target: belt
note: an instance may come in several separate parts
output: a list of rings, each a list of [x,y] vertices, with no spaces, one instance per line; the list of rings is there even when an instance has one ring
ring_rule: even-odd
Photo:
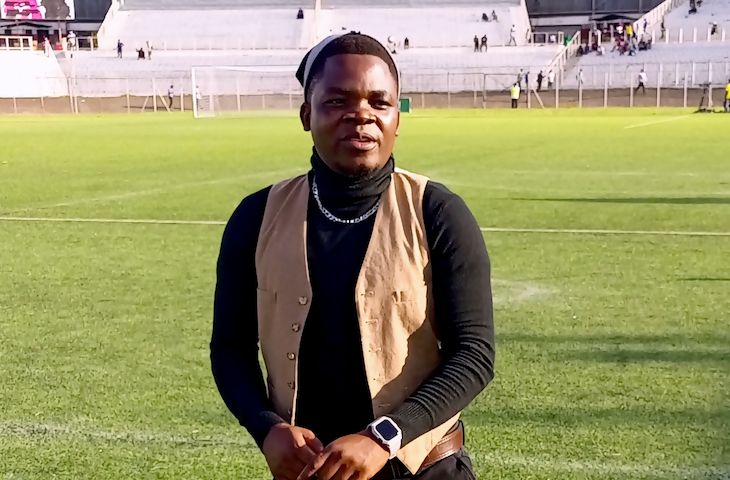
[[[462,421],[458,421],[455,427],[450,430],[429,453],[419,470],[419,473],[438,462],[460,451],[464,445],[464,429]]]

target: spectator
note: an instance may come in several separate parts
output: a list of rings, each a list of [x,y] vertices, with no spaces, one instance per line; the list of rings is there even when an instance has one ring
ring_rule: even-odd
[[[717,22],[713,21],[711,24],[711,35],[715,35],[716,34],[718,29],[718,25]]]
[[[511,108],[514,109],[518,108],[518,103],[520,96],[520,87],[518,83],[514,83],[510,90],[511,100]]]
[[[409,41],[408,37],[405,37],[404,42],[404,49],[409,49]]]
[[[486,33],[481,39],[481,41],[480,52],[482,48],[483,48],[485,52],[488,50],[488,39]]]
[[[537,92],[540,92],[541,90],[542,84],[544,77],[543,73],[544,72],[540,71],[537,76]]]
[[[697,6],[700,7],[702,6],[703,0],[697,0]]]
[[[696,14],[697,12],[697,8],[696,1],[694,0],[690,0],[689,4],[690,6],[689,14]]]
[[[482,13],[481,20],[484,22],[489,22],[489,18],[487,14],[486,13]]]
[[[498,17],[495,10],[493,10],[491,14],[492,18],[493,21],[498,22]]]
[[[143,48],[139,48],[137,51],[138,55],[138,60],[144,60],[145,58],[145,53]]]
[[[522,84],[523,76],[524,76],[523,71],[521,68],[517,76],[516,84],[521,88]]]
[[[297,13],[297,17],[295,17],[299,20],[303,19],[304,17],[303,9],[299,8],[298,12]]]
[[[584,50],[582,44],[580,47],[579,45],[577,52],[577,56],[582,56],[584,54]]]
[[[652,38],[647,35],[645,35],[639,43],[638,48],[641,52],[643,50],[645,51],[651,49],[652,43],[651,39]]]
[[[630,47],[626,47],[628,48],[628,55],[631,56],[636,56],[637,52],[637,48],[636,44],[632,43],[631,43]]]
[[[645,93],[646,95],[645,84],[647,81],[647,76],[644,70],[642,69],[638,75],[638,84],[636,88],[634,93],[638,93],[639,88],[641,88],[644,95]]]
[[[643,25],[643,32],[647,32],[648,28],[648,21],[649,20],[645,19]]]
[[[662,19],[660,29],[661,27],[661,35],[660,39],[664,39],[666,34],[665,22],[664,19]]]
[[[583,85],[584,81],[584,77],[583,70],[581,69],[579,69],[579,71],[577,75],[576,76],[576,80],[579,86],[579,87]]]
[[[173,85],[170,85],[169,89],[168,90],[169,107],[171,110],[173,106],[174,92]]]
[[[117,54],[118,58],[122,58],[123,56],[123,48],[124,44],[122,43],[120,39],[118,39],[117,46]]]
[[[605,54],[605,49],[602,45],[598,45],[597,48],[597,56],[604,56]]]
[[[548,73],[548,89],[550,89],[554,87],[555,79],[555,75],[554,71],[550,70]]]
[[[149,41],[146,42],[147,52],[147,59],[150,60],[151,60],[152,51],[152,47],[149,42]]]
[[[70,31],[67,38],[69,51],[70,50],[77,50],[77,38],[76,34],[72,31]]]
[[[633,28],[632,24],[628,23],[625,27],[625,28],[627,39],[629,39],[633,38]]]
[[[474,44],[474,52],[478,52],[480,49],[479,40],[477,36],[478,35],[475,35],[473,40]]]
[[[529,94],[529,70],[525,75],[525,89]]]
[[[726,95],[724,105],[724,109],[725,113],[730,113],[730,78],[726,87]]]
[[[517,46],[515,36],[516,28],[515,30],[515,25],[513,24],[510,30],[510,38],[508,43],[508,47],[509,46],[513,44],[516,46]]]
[[[616,29],[616,31],[619,37],[622,38],[624,33],[624,27],[622,23],[619,23]]]

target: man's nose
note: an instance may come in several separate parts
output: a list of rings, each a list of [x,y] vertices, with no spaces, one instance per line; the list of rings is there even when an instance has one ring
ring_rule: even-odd
[[[364,124],[373,123],[375,120],[375,116],[373,113],[367,100],[363,100],[355,105],[353,109],[345,115],[345,120],[352,123],[359,124]]]

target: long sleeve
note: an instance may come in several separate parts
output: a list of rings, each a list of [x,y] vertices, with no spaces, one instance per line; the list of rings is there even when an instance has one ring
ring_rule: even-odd
[[[490,262],[481,232],[475,219],[462,199],[442,185],[429,181],[424,198],[424,215],[431,258],[436,323],[441,343],[442,363],[432,375],[420,385],[412,395],[389,415],[403,431],[403,446],[446,421],[468,405],[487,385],[494,376],[495,349],[493,311],[490,276]]]
[[[271,427],[283,421],[274,411],[267,395],[264,381],[258,358],[258,334],[256,298],[257,279],[255,268],[255,252],[269,189],[264,189],[244,199],[227,224],[223,237],[217,268],[217,282],[215,294],[212,340],[210,344],[212,371],[220,393],[226,405],[238,420],[249,432],[260,447]]]

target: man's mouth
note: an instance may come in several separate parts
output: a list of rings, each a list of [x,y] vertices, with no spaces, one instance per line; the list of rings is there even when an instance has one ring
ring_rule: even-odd
[[[367,134],[359,134],[351,135],[344,137],[343,140],[350,148],[361,151],[368,151],[374,149],[377,145],[377,143],[373,137]]]

